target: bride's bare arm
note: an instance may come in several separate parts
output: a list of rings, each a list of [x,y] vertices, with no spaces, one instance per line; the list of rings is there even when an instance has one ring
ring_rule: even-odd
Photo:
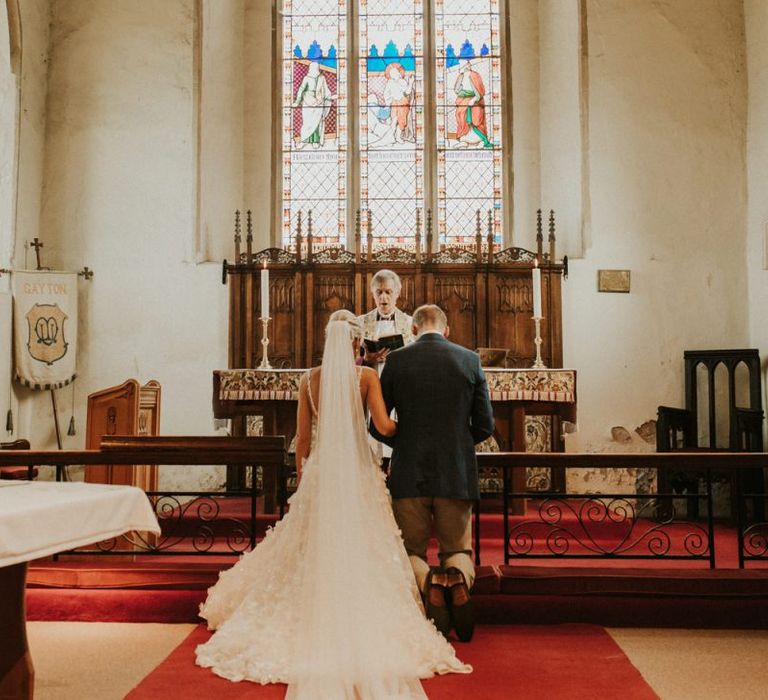
[[[396,434],[398,424],[389,417],[383,397],[380,380],[376,371],[370,368],[363,368],[367,389],[367,396],[366,394],[367,406],[372,420],[377,431],[384,437],[390,437]]]
[[[311,428],[312,416],[309,398],[309,386],[308,375],[305,374],[300,381],[299,392],[299,398],[297,412],[297,429],[295,445],[295,454],[297,473],[298,478],[300,479],[304,461],[309,453],[311,445]]]

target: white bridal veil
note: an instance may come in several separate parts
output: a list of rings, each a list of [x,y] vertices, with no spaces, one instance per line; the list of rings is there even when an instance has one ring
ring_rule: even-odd
[[[409,565],[406,558],[393,561],[391,545],[387,546],[387,532],[382,532],[380,512],[371,512],[371,478],[381,479],[380,470],[371,457],[359,387],[358,370],[354,361],[350,323],[332,320],[328,325],[322,367],[316,443],[305,467],[315,482],[313,503],[306,505],[311,510],[304,567],[305,577],[298,604],[305,614],[305,628],[298,631],[296,651],[296,681],[288,691],[287,699],[417,698],[424,697],[415,660],[400,641],[403,630],[398,628],[401,617],[390,608],[390,601],[399,599],[415,608],[416,602],[390,590],[397,577],[381,568]],[[384,556],[374,555],[384,545]]]

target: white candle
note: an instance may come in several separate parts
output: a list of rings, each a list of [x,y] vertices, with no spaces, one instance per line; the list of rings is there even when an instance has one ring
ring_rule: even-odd
[[[269,271],[267,267],[267,261],[263,260],[263,267],[261,271],[261,318],[265,319],[269,318]]]
[[[533,305],[533,316],[536,318],[542,318],[541,287],[541,272],[538,266],[538,260],[534,260],[534,267],[532,270]]]

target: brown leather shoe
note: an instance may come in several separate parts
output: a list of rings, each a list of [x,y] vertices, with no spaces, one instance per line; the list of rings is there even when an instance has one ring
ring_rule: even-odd
[[[472,638],[474,630],[474,607],[466,580],[462,572],[457,567],[450,567],[445,570],[447,578],[446,584],[451,624],[461,642],[469,642]]]
[[[448,578],[445,571],[441,568],[432,568],[429,572],[425,584],[424,599],[426,614],[429,619],[432,620],[438,630],[446,637],[451,630],[451,616],[448,608],[446,594],[446,586]]]

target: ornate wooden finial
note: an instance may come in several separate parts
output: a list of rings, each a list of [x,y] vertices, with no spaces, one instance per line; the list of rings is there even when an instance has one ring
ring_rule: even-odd
[[[246,250],[247,264],[251,264],[253,261],[253,257],[252,246],[253,242],[252,225],[252,215],[251,210],[247,210],[246,227]]]
[[[549,230],[549,235],[548,239],[549,245],[549,254],[550,262],[554,264],[555,258],[555,245],[556,241],[555,234],[555,224],[554,211],[550,209]]]
[[[367,211],[367,261],[370,263],[372,260],[373,244],[372,221],[372,213],[369,208]]]
[[[361,260],[361,210],[358,208],[355,215],[355,231],[354,235],[355,243],[355,260],[358,265]]]
[[[487,213],[487,233],[488,253],[489,261],[493,259],[494,245],[494,225],[493,210],[489,209]]]
[[[537,224],[536,228],[537,232],[536,237],[537,240],[541,239],[543,240],[542,212],[542,209],[537,209]]]
[[[537,231],[536,235],[537,249],[537,258],[541,260],[543,252],[543,234],[542,213],[541,209],[537,209]]]
[[[483,257],[482,225],[481,210],[477,208],[476,213],[476,254],[477,262],[481,264]]]
[[[312,252],[313,244],[313,231],[312,210],[310,209],[307,214],[307,260],[310,264],[312,262],[313,250]]]
[[[240,211],[236,209],[235,214],[235,232],[234,236],[235,250],[235,264],[240,264],[241,250],[241,230]]]
[[[421,261],[421,250],[422,246],[421,239],[421,208],[416,208],[415,235],[415,249],[416,261],[419,265]]]
[[[430,261],[432,256],[433,244],[433,233],[432,210],[427,208],[426,230],[427,232],[427,244],[426,248],[428,261]]]
[[[302,213],[299,209],[297,213],[296,238],[296,249],[297,263],[301,263],[302,249]]]

